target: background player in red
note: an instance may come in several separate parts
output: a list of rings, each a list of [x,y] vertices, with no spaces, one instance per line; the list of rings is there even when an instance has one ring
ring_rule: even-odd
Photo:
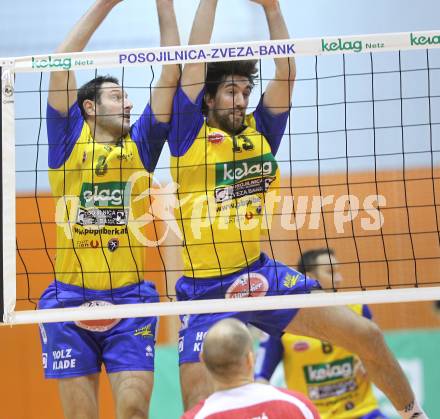
[[[247,328],[242,322],[232,318],[222,320],[214,325],[208,332],[205,339],[201,359],[208,371],[213,382],[215,392],[183,415],[183,419],[199,418],[214,419],[269,418],[314,419],[319,418],[319,414],[311,402],[302,394],[264,384],[254,382],[253,374],[254,366],[254,358],[252,338]]]

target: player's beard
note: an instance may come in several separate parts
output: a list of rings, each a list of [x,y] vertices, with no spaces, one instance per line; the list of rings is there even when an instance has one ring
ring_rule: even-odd
[[[106,122],[110,130],[111,128],[114,134],[116,138],[121,138],[128,134],[130,127],[130,120],[122,115],[113,115],[113,116],[109,118]]]
[[[217,123],[220,129],[221,129],[229,134],[234,135],[238,133],[242,130],[244,122],[244,110],[242,116],[238,117],[234,117],[234,113],[229,110],[213,110],[213,118]]]
[[[103,130],[108,131],[112,133],[114,137],[118,139],[123,137],[129,133],[130,127],[130,119],[128,113],[126,118],[123,112],[119,113],[114,109],[109,109],[105,106],[101,105],[99,109],[99,113],[96,119],[96,123],[101,126]]]

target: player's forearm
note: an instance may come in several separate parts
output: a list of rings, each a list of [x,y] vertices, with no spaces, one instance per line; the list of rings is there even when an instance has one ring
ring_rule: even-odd
[[[218,1],[216,0],[201,0],[198,7],[192,27],[189,40],[190,45],[206,44],[210,43],[215,19],[215,14]]]
[[[156,0],[157,9],[160,31],[160,45],[163,47],[180,45],[180,40],[173,0]],[[176,65],[166,65],[162,67],[161,81],[161,85],[173,86],[176,87],[180,74],[180,66]]]
[[[156,0],[157,10],[159,22],[160,34],[160,44],[162,47],[171,46],[175,46],[180,45],[180,39],[177,25],[177,21],[174,8],[174,0]]]
[[[189,42],[190,45],[206,44],[210,43],[215,19],[215,15],[217,4],[217,0],[200,0],[200,2],[195,16],[190,35]],[[205,81],[205,63],[186,64],[182,74],[181,82],[183,90],[193,102],[194,102],[202,89]]]
[[[270,37],[271,40],[276,40],[289,39],[289,33],[280,6],[278,2],[273,2],[264,6],[263,5],[269,29]],[[294,57],[287,59],[275,59],[277,78],[283,80],[294,80],[296,75],[296,69]]]
[[[383,338],[383,334],[378,331],[374,337],[374,342],[370,340],[370,346],[365,347],[361,359],[367,370],[369,376],[376,386],[382,390],[390,400],[397,410],[402,410],[412,402],[416,398],[400,365],[390,351]]]
[[[119,3],[122,0],[97,0],[77,23],[69,33],[65,39],[59,46],[56,51],[57,53],[74,52],[78,52],[83,50],[93,34],[115,5]]]

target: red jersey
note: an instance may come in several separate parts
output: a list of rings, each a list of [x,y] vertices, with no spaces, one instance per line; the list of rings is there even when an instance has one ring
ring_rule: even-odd
[[[252,383],[229,390],[219,391],[199,403],[192,409],[183,414],[182,419],[282,419],[286,418],[293,419],[316,419],[320,417],[314,405],[302,394],[264,384],[256,383]]]

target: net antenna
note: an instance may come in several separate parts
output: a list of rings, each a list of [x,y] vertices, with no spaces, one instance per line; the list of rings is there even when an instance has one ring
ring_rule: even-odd
[[[0,185],[2,195],[2,199],[0,205],[1,210],[0,214],[1,220],[0,229],[2,238],[0,242],[1,256],[2,279],[0,287],[0,305],[3,315],[3,319],[7,319],[7,313],[13,312],[16,304],[16,290],[15,235],[16,212],[15,197],[15,138],[14,73],[14,61],[11,59],[0,59],[0,89],[1,95],[0,114],[0,136],[1,164],[2,181]]]
[[[439,55],[433,55],[440,47],[440,31],[397,33],[225,44],[57,54],[0,59],[1,87],[1,166],[2,176],[1,227],[2,231],[1,256],[3,274],[0,299],[4,324],[18,324],[164,315],[186,314],[310,307],[361,303],[365,304],[418,301],[440,299],[440,281],[434,277],[440,266],[438,197],[439,149],[439,120],[434,120],[439,110],[440,86],[433,81],[439,79],[440,65]],[[16,125],[22,118],[15,118],[17,93],[15,89],[15,78],[27,73],[41,74],[62,69],[68,62],[70,70],[95,70],[105,68],[125,68],[170,64],[257,59],[263,61],[289,56],[313,58],[316,74],[311,78],[297,78],[291,115],[309,109],[315,111],[314,129],[286,133],[284,142],[293,141],[293,154],[296,143],[306,136],[316,139],[320,159],[313,159],[318,166],[318,176],[322,184],[311,186],[319,189],[319,205],[305,211],[314,221],[296,235],[290,231],[290,238],[277,237],[272,228],[271,235],[273,254],[268,256],[277,259],[277,248],[298,239],[301,243],[300,252],[319,242],[327,246],[346,248],[347,243],[356,243],[356,260],[347,258],[340,263],[350,269],[357,266],[358,276],[352,284],[338,292],[303,295],[224,299],[189,302],[165,301],[158,303],[69,308],[51,310],[17,309],[17,300],[37,301],[38,297],[27,289],[25,297],[17,294],[17,263],[25,265],[20,275],[32,275],[24,260],[17,233],[16,206]],[[373,108],[374,121],[366,128],[353,128],[344,120],[342,135],[345,141],[366,131],[374,138],[374,154],[366,156],[374,159],[374,180],[360,181],[348,174],[348,166],[354,162],[345,142],[343,156],[327,158],[319,152],[326,135],[337,134],[338,129],[320,129],[322,114],[337,103],[322,103],[323,85],[329,79],[343,80],[342,114],[347,118],[347,105],[360,105],[366,103]],[[381,222],[379,232],[363,235],[358,230],[360,219],[353,223],[353,217],[365,210],[356,203],[356,186],[371,183],[377,204],[367,209],[376,213],[371,219],[391,219],[403,217],[408,229],[401,233],[392,230],[388,233]],[[376,93],[366,100],[352,100],[345,89],[347,82],[365,75],[374,87],[377,74],[384,76],[393,72],[399,81],[399,97],[391,99],[376,98]],[[396,128],[401,133],[403,166],[401,178],[377,178],[376,165],[382,158],[392,154],[375,152],[385,131]],[[418,98],[406,96],[405,79],[415,72],[423,72],[428,80],[427,94],[420,99],[428,104],[426,113],[429,120],[425,123],[406,123],[403,118],[408,100]],[[410,183],[417,180],[429,182],[431,195],[429,202],[424,207],[434,212],[435,220],[426,231],[414,230],[414,217],[420,217],[419,206],[410,202]],[[374,57],[388,53],[398,56],[398,68],[391,71],[375,70],[373,63],[367,72],[350,72],[345,60],[354,55],[364,56],[372,63]],[[429,154],[428,178],[408,178],[405,165],[406,159],[418,153]],[[287,160],[284,154],[278,155],[282,176],[290,175],[287,192],[298,193],[311,185],[295,183],[296,172],[283,171],[283,162],[298,168],[309,159],[295,159],[289,151]],[[428,148],[414,153],[405,146],[407,131],[423,125],[427,128]],[[380,126],[377,120],[382,114],[375,108],[388,101],[398,102],[401,119],[398,125]],[[342,159],[347,167],[342,183],[328,184],[321,172],[327,161]],[[393,205],[378,198],[383,184],[397,182],[405,197],[404,209],[400,204]],[[330,211],[325,208],[325,190],[334,186],[349,189],[349,198]],[[321,75],[318,64],[323,60],[332,60],[332,56],[344,59],[344,69],[338,75]],[[425,55],[425,65],[419,69],[403,68],[402,55],[408,51]],[[364,243],[364,239],[380,239],[383,256],[371,259],[362,257],[362,249],[371,245]],[[311,104],[297,104],[296,94],[301,97],[301,86],[311,81],[316,88],[314,95],[309,97]],[[349,218],[349,235],[337,226],[333,230],[327,221],[337,214]],[[410,240],[411,255],[392,257],[396,244],[393,239],[398,240]],[[414,272],[399,281],[393,273],[393,264],[408,264]],[[430,251],[425,254],[418,254],[418,239],[430,241]],[[299,254],[293,254],[294,258],[283,262],[293,265]],[[316,232],[314,226],[320,218],[323,222]],[[306,214],[296,211],[294,215],[297,219]],[[374,270],[377,265],[386,266],[386,270]],[[173,295],[167,292],[163,299],[173,299]],[[280,212],[281,219],[293,213]],[[371,283],[371,272],[378,274]],[[261,74],[260,83],[268,81]],[[297,66],[301,73],[301,62]]]

